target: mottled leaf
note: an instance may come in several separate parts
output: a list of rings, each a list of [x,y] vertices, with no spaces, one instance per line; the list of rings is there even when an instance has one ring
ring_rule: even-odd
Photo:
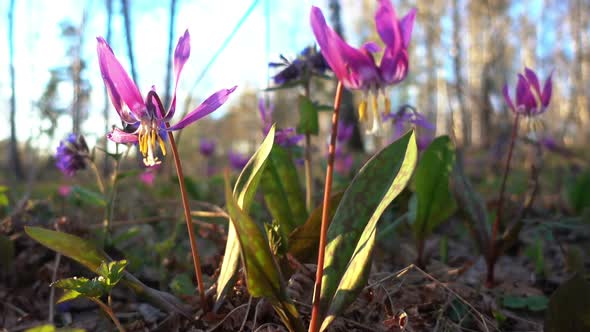
[[[342,313],[346,308],[357,296],[366,282],[371,264],[371,255],[375,240],[377,222],[386,208],[408,183],[416,164],[417,150],[414,132],[410,131],[399,139],[383,149],[367,162],[352,181],[343,196],[328,230],[326,252],[320,299],[320,307],[322,315],[326,317],[320,329],[325,330],[338,314]]]
[[[278,266],[275,260],[263,231],[255,221],[239,207],[230,188],[229,174],[226,173],[225,183],[225,191],[226,203],[230,219],[236,230],[237,237],[239,241],[241,257],[245,272],[247,288],[250,294],[254,297],[262,297],[270,301],[282,318],[287,320],[283,322],[293,331],[293,326],[301,325],[298,316],[286,294],[285,285]],[[291,317],[293,313],[295,316]]]
[[[298,226],[302,225],[307,220],[307,214],[304,193],[300,185],[297,170],[288,151],[281,146],[275,145],[272,149],[265,168],[260,184],[264,195],[265,202],[271,215],[279,226],[279,231],[284,244],[287,245],[288,239],[288,235]]]
[[[274,143],[275,128],[274,124],[269,131],[266,137],[258,149],[241,172],[234,187],[233,194],[236,198],[237,204],[243,211],[248,212],[263,173],[266,164]],[[234,225],[231,221],[228,227],[228,235],[223,259],[219,276],[217,282],[217,292],[214,310],[218,309],[226,294],[233,286],[234,280],[238,267],[240,252],[240,247]]]
[[[455,161],[455,152],[451,141],[448,136],[442,136],[435,139],[429,146],[423,154],[416,168],[414,179],[416,201],[416,211],[414,220],[410,220],[412,224],[416,238],[420,241],[424,240],[432,231],[437,226],[448,218],[456,210],[456,203],[449,190],[449,177],[453,169]]]
[[[300,117],[298,126],[297,127],[297,132],[307,134],[314,135],[318,135],[319,131],[318,112],[315,104],[307,97],[303,95],[299,95],[299,113]]]
[[[289,236],[289,253],[302,263],[315,263],[317,260],[317,253],[319,241],[321,224],[321,216],[323,209],[323,205],[321,204],[314,209],[306,222],[302,225],[294,230]],[[328,218],[331,221],[343,195],[343,191],[334,195],[330,199],[330,212]]]

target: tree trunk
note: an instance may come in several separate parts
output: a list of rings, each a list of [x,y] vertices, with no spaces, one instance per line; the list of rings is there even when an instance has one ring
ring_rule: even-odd
[[[9,53],[9,68],[11,92],[10,105],[10,128],[11,132],[10,141],[10,160],[12,169],[17,179],[22,180],[24,176],[22,165],[18,148],[18,144],[16,134],[16,96],[15,79],[16,81],[14,63],[14,14],[15,0],[11,0],[10,3],[8,15],[8,31]]]
[[[172,91],[172,69],[173,65],[172,61],[173,55],[173,49],[175,22],[176,4],[177,0],[170,0],[170,6],[169,19],[170,17],[169,26],[169,30],[168,32],[169,36],[167,54],[167,66],[165,86],[165,93],[164,106],[166,107],[170,104]]]
[[[453,63],[455,79],[455,88],[457,96],[459,112],[461,116],[461,138],[463,146],[468,146],[470,143],[470,128],[471,118],[468,110],[466,106],[462,64],[464,60],[463,58],[462,33],[461,9],[459,7],[459,0],[453,0],[453,42],[456,52],[453,59]]]
[[[73,48],[71,71],[73,87],[72,119],[72,132],[75,134],[80,134],[81,130],[82,114],[82,81],[81,76],[82,66],[81,51],[83,43],[83,36],[87,15],[86,9],[84,9],[81,22],[77,30],[77,41]]]
[[[106,151],[108,141],[106,137],[107,134],[110,130],[109,117],[111,106],[110,100],[105,84],[104,89],[105,100],[103,112],[104,124],[104,146]],[[111,44],[112,34],[113,0],[106,0],[107,18],[107,24],[106,39],[107,43]],[[109,159],[105,157],[103,163],[103,174],[106,175],[109,173]]]
[[[359,123],[355,114],[356,109],[352,92],[345,88],[342,93],[342,99],[340,109],[340,122],[354,125],[353,135],[352,136],[348,143],[350,149],[356,151],[363,152],[364,148],[362,137],[360,133],[360,128]],[[329,4],[331,11],[331,18],[332,24],[336,33],[345,39],[342,29],[340,9],[341,9],[339,0],[330,0]]]
[[[126,41],[128,53],[131,69],[131,77],[137,86],[137,78],[135,62],[133,50],[132,36],[131,29],[131,22],[129,6],[129,0],[121,0],[122,9],[124,18],[124,22]]]

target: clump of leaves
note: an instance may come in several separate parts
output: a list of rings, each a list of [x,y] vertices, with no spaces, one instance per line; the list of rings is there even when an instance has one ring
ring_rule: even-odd
[[[424,152],[416,169],[414,180],[415,193],[410,201],[408,217],[413,229],[417,247],[417,266],[424,266],[424,246],[426,238],[431,234],[434,229],[449,218],[456,211],[456,202],[449,190],[449,178],[452,172],[455,162],[455,151],[452,142],[448,136],[440,136],[434,140]]]
[[[96,303],[109,316],[120,331],[124,331],[123,327],[114,314],[110,306],[104,303],[100,298],[106,295],[109,298],[108,303],[110,304],[110,293],[122,278],[124,270],[128,263],[125,259],[120,261],[113,261],[108,263],[102,262],[96,271],[97,277],[90,279],[83,277],[76,277],[58,280],[50,285],[54,287],[62,288],[66,291],[56,303],[60,303],[82,297],[86,298]]]

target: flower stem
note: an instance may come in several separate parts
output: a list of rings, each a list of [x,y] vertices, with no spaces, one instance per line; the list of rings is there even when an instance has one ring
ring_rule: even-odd
[[[172,150],[173,156],[178,178],[184,212],[185,219],[189,235],[189,239],[194,266],[198,287],[202,309],[206,312],[207,306],[201,269],[200,258],[194,232],[191,214],[182,167],[177,147],[175,141],[173,133],[169,131],[168,136]],[[168,122],[165,126],[169,127]]]
[[[103,180],[99,170],[94,162],[94,161],[89,158],[87,158],[89,162],[88,164],[89,164],[92,170],[95,175],[97,182],[98,188],[99,186],[99,190],[104,196],[105,192],[105,188]]]
[[[110,307],[97,298],[88,298],[91,300],[97,304],[98,304],[101,309],[109,316],[119,331],[120,332],[125,332],[125,330],[120,322]]]
[[[338,124],[338,120],[342,94],[343,87],[341,82],[338,82],[334,103],[334,108],[332,118],[332,129],[329,148],[324,192],[322,209],[322,213],[320,235],[315,283],[311,319],[309,328],[309,332],[317,332],[319,328],[320,302],[321,286],[323,275],[325,248],[327,240],[327,234],[329,210],[334,163],[336,147]]]
[[[305,184],[306,184],[306,208],[309,213],[313,208],[313,188],[312,165],[311,142],[311,136],[309,132],[305,132],[304,158]],[[309,76],[304,84],[304,93],[305,97],[309,99],[310,89],[310,78]]]
[[[490,243],[490,250],[487,267],[488,267],[486,284],[490,289],[494,284],[494,269],[497,258],[500,253],[498,251],[498,245],[496,242],[502,218],[505,195],[506,184],[509,171],[510,171],[510,164],[512,157],[514,147],[518,132],[519,114],[516,113],[513,125],[510,143],[502,181],[500,189],[497,212],[492,231],[492,237]]]

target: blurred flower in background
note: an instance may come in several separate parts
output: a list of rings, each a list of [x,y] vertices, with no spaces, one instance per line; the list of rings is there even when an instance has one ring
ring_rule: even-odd
[[[87,159],[89,155],[89,150],[83,135],[78,135],[71,133],[66,139],[61,141],[57,149],[55,157],[56,161],[56,165],[66,176],[73,176],[78,171],[86,168],[87,164]]]
[[[215,152],[216,144],[214,140],[210,140],[202,137],[199,143],[199,152],[205,157],[211,157]]]
[[[546,80],[542,92],[540,87],[540,83],[535,72],[529,68],[525,68],[524,74],[518,74],[518,80],[515,93],[516,97],[515,104],[510,96],[508,84],[504,86],[503,91],[504,97],[511,111],[516,114],[519,114],[531,117],[544,113],[549,105],[552,93],[552,74],[550,74]]]
[[[303,140],[304,135],[297,134],[295,128],[289,127],[291,128],[279,129],[275,130],[275,143],[284,147],[291,147],[297,145],[299,141]],[[266,106],[264,99],[260,98],[258,103],[259,113],[261,117],[262,123],[262,131],[264,136],[266,136],[270,130],[273,124],[272,117],[274,110],[273,105]]]
[[[322,54],[315,49],[315,47],[306,47],[298,56],[296,59],[291,62],[288,59],[281,55],[282,62],[273,62],[268,65],[271,67],[284,68],[272,78],[275,84],[280,85],[302,83],[312,75],[323,75],[329,68]]]
[[[248,162],[250,158],[246,155],[244,155],[234,151],[229,151],[228,156],[230,164],[230,165],[233,169],[237,171],[241,171],[246,165]]]

